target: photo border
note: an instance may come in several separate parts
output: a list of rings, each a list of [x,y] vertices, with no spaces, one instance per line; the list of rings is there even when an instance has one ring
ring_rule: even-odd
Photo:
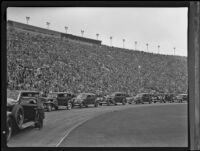
[[[198,138],[200,141],[200,135],[195,133],[199,132],[199,127],[198,129],[200,118],[195,113],[199,113],[199,94],[194,90],[199,89],[199,72],[197,67],[199,67],[198,57],[194,57],[199,55],[199,49],[194,46],[199,45],[199,43],[195,44],[194,42],[195,38],[195,26],[194,22],[195,8],[195,2],[183,1],[124,1],[126,2],[118,1],[3,1],[1,7],[1,40],[1,82],[2,80],[1,89],[1,100],[6,100],[6,75],[7,71],[6,66],[7,66],[6,51],[6,28],[7,16],[6,11],[7,7],[187,7],[188,9],[188,70],[188,76],[189,98],[189,102],[187,106],[188,110],[188,147],[140,147],[142,148],[136,147],[130,148],[119,147],[115,148],[111,147],[107,148],[95,148],[91,147],[87,148],[81,147],[80,148],[62,147],[57,148],[51,147],[24,147],[10,148],[6,147],[5,136],[4,132],[6,127],[6,101],[1,101],[1,148],[4,150],[49,150],[80,150],[84,149],[89,150],[114,150],[128,149],[143,150],[188,150],[197,150],[199,145]]]

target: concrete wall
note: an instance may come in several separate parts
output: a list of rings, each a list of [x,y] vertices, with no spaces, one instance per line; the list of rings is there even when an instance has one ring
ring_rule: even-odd
[[[62,38],[74,41],[78,41],[76,42],[89,45],[101,45],[101,41],[99,40],[91,39],[83,37],[75,36],[76,35],[67,34],[51,30],[38,27],[34,26],[21,23],[13,21],[10,21],[10,19],[7,23],[7,28],[12,28],[10,29],[14,28],[20,30],[22,30],[34,33],[41,34],[49,36],[53,36],[55,37]]]
[[[42,28],[34,26],[21,23],[12,21],[8,21],[7,24],[7,26],[13,28],[17,28],[33,32],[37,32],[38,33],[50,35],[58,37],[61,37],[60,33],[55,31]]]

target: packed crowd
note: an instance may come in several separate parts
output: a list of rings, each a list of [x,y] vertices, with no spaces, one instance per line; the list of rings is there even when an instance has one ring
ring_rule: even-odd
[[[38,90],[46,93],[50,91],[70,91],[75,93],[84,92],[104,93],[105,94],[115,91],[122,91],[135,94],[139,91],[143,91],[143,88],[149,87],[166,92],[184,93],[187,89],[187,57],[162,55],[129,50],[101,45],[94,45],[92,46],[63,39],[56,37],[34,33],[16,29],[8,29],[7,36],[7,83],[8,89]]]

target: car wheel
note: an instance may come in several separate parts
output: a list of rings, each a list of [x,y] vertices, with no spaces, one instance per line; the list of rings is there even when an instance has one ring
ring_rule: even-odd
[[[51,104],[48,104],[47,107],[47,111],[50,112],[52,111],[52,107]]]
[[[67,110],[71,110],[72,108],[72,104],[70,103],[68,103],[67,108]]]
[[[12,110],[12,114],[14,118],[16,126],[17,126],[17,129],[22,129],[22,125],[24,121],[24,111],[21,105],[15,105]]]
[[[6,128],[6,133],[7,143],[10,139],[13,131],[12,127],[13,129],[12,124],[12,120],[9,116],[7,119],[7,121],[6,125],[7,123]]]

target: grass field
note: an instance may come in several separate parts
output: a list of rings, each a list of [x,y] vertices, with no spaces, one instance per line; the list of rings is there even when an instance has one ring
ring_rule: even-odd
[[[95,147],[99,146],[104,147],[188,147],[187,120],[187,104],[169,104],[160,106],[154,105],[152,106],[146,105],[139,107],[126,109],[126,110],[110,112],[99,116],[88,121],[72,131],[66,139],[61,143],[60,147],[65,147],[69,146],[78,147]]]

